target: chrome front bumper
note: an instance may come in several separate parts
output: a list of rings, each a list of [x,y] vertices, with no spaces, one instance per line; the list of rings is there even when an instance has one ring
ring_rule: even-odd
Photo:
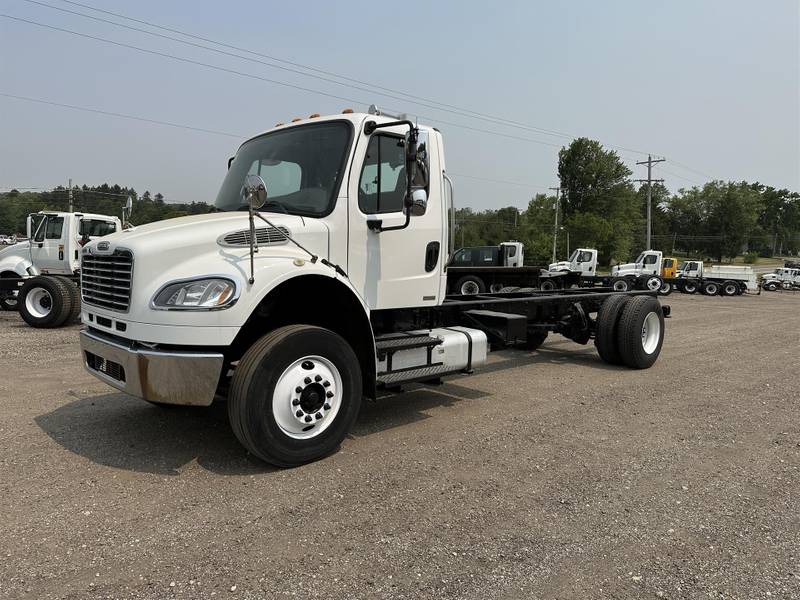
[[[81,349],[85,368],[98,379],[126,393],[149,401],[168,404],[207,406],[212,403],[218,384],[223,363],[223,354],[186,351],[167,351],[151,349],[85,329],[80,332]]]

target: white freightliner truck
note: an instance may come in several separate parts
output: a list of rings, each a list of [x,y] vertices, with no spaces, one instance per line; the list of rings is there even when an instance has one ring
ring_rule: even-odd
[[[453,189],[447,174],[440,131],[371,109],[369,113],[343,113],[280,125],[243,143],[232,160],[215,202],[217,212],[149,224],[90,243],[83,250],[81,347],[86,368],[99,379],[129,394],[157,404],[207,405],[224,396],[233,433],[252,454],[279,466],[301,465],[335,451],[355,420],[363,397],[376,398],[376,390],[415,381],[431,382],[451,373],[469,372],[485,363],[490,347],[537,348],[552,331],[584,344],[593,339],[603,360],[633,368],[649,368],[659,355],[664,337],[664,317],[670,313],[650,292],[615,293],[602,290],[446,296],[446,266],[452,237]]]
[[[773,272],[763,274],[761,278],[761,284],[763,288],[768,291],[774,291],[779,289],[792,290],[800,289],[800,268],[783,267],[775,269]]]
[[[80,249],[90,241],[120,230],[122,226],[119,218],[98,214],[42,211],[28,215],[27,222],[28,240],[0,250],[0,306],[5,310],[18,310],[25,321],[32,326],[47,328],[57,327],[77,319],[80,312],[80,299],[78,289],[78,276],[81,260]]]

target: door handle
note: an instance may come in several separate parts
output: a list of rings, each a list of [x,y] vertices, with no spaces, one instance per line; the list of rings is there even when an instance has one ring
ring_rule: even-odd
[[[44,243],[40,242],[36,245],[38,245],[38,248],[43,248],[43,244]]]

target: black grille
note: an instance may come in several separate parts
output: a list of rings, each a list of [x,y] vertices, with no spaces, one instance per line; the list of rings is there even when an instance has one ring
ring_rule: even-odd
[[[86,361],[89,368],[96,371],[104,374],[118,381],[122,382],[126,382],[125,371],[123,366],[115,362],[86,351]]]
[[[82,259],[81,268],[81,288],[83,301],[89,304],[117,311],[126,312],[129,307],[132,281],[133,259],[132,253],[127,250],[117,249],[110,255],[85,254]]]
[[[259,245],[272,245],[285,243],[288,237],[289,233],[288,229],[282,226],[277,228],[271,227],[266,227],[256,228],[256,240]],[[221,240],[225,245],[234,246],[250,246],[250,229],[233,232],[225,235]]]

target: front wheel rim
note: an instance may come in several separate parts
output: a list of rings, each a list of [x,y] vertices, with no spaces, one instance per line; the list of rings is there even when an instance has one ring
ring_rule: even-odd
[[[654,277],[647,280],[647,286],[650,291],[656,291],[661,287],[662,283],[660,279]]]
[[[52,309],[52,298],[49,292],[43,288],[38,287],[29,291],[25,299],[26,310],[33,316],[37,318],[43,318],[49,315]]]
[[[342,378],[337,367],[326,358],[315,355],[309,355],[296,360],[283,371],[274,388],[272,402],[273,415],[278,426],[284,434],[292,438],[305,440],[319,436],[333,423],[342,405],[343,389]]]
[[[461,295],[475,295],[479,293],[479,288],[477,284],[473,281],[467,281],[462,284],[461,289]]]
[[[652,354],[656,349],[660,340],[661,330],[661,325],[659,317],[656,312],[650,312],[645,319],[642,326],[642,331],[641,335],[642,339],[642,348],[647,355]]]

